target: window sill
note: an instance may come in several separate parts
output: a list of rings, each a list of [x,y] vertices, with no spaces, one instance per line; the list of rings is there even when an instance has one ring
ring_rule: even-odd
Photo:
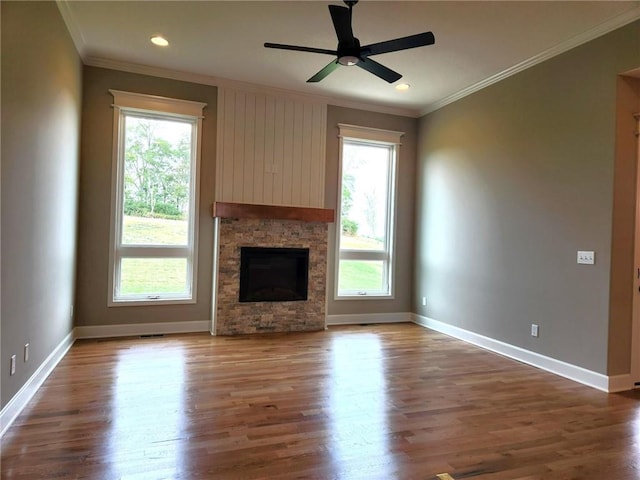
[[[375,294],[371,294],[361,295],[334,295],[334,301],[349,300],[391,300],[395,299],[394,294]]]
[[[181,299],[160,298],[162,299],[142,299],[120,300],[110,300],[108,303],[108,307],[122,307],[145,306],[159,306],[170,305],[193,304],[197,303],[195,298]]]

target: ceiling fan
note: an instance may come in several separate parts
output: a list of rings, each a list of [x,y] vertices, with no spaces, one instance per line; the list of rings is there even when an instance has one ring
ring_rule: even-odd
[[[299,51],[332,55],[338,57],[306,81],[309,82],[319,82],[341,65],[348,66],[355,65],[369,72],[390,83],[397,81],[402,75],[369,58],[370,56],[435,44],[435,38],[432,32],[426,32],[409,36],[362,46],[359,41],[354,35],[352,29],[352,8],[359,0],[343,0],[348,7],[329,5],[329,9],[338,40],[337,50],[332,50],[301,46],[270,43],[264,43],[265,47],[278,49]]]

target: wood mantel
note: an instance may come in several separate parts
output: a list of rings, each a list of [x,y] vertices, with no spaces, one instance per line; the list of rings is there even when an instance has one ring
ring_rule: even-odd
[[[274,219],[293,220],[308,222],[312,222],[331,223],[335,222],[335,211],[332,209],[328,209],[304,207],[278,206],[271,205],[221,202],[214,202],[212,208],[213,217],[228,218]]]

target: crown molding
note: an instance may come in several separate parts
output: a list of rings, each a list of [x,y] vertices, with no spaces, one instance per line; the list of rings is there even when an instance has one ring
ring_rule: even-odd
[[[139,64],[119,61],[96,57],[88,57],[82,60],[85,65],[95,67],[122,71],[183,81],[200,84],[226,88],[254,93],[259,93],[286,97],[301,101],[312,102],[341,107],[351,108],[380,113],[416,118],[420,116],[419,110],[354,101],[327,96],[303,93],[296,91],[272,87],[213,76]]]
[[[74,44],[81,58],[84,58],[86,51],[86,41],[78,24],[69,6],[69,0],[56,0],[56,4]]]
[[[637,6],[597,26],[571,38],[498,73],[454,93],[430,105],[425,109],[421,111],[419,117],[428,114],[511,76],[597,38],[626,25],[640,18],[640,2],[636,2]]]

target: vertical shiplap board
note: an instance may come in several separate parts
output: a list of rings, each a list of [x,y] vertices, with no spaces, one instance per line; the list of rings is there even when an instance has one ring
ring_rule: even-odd
[[[284,123],[284,130],[281,134],[284,139],[284,150],[282,160],[282,166],[279,170],[282,182],[282,198],[281,203],[287,205],[294,205],[293,200],[293,179],[292,175],[294,151],[294,139],[299,133],[295,131],[295,112],[296,104],[291,100],[285,98]]]
[[[302,154],[300,158],[300,166],[301,170],[300,181],[300,205],[307,205],[311,202],[310,191],[311,175],[310,168],[313,154],[311,146],[312,146],[313,128],[312,124],[313,116],[313,106],[309,104],[305,104],[303,114],[303,124],[302,126],[303,132],[308,132],[309,134],[304,135],[302,139]]]
[[[254,184],[254,172],[257,167],[255,161],[256,125],[257,121],[255,108],[256,100],[256,94],[247,94],[245,101],[244,144],[244,155],[243,164],[244,168],[243,177],[243,190],[242,201],[249,203],[256,203]]]
[[[293,140],[291,148],[291,199],[290,203],[293,205],[301,205],[300,200],[300,177],[302,176],[301,165],[300,165],[302,157],[302,121],[304,106],[300,103],[296,103],[293,108]],[[283,181],[286,179],[283,176]]]
[[[265,147],[266,143],[265,136],[265,131],[266,123],[265,119],[266,97],[259,95],[255,97],[255,128],[254,161],[254,171],[249,173],[253,178],[253,195],[255,199],[264,199],[264,182],[265,176],[264,169]],[[254,199],[254,204],[258,201]]]
[[[272,185],[272,200],[273,204],[283,204],[282,193],[282,181],[283,159],[285,155],[284,145],[285,117],[285,103],[283,99],[275,99],[274,134],[274,154],[273,161],[274,173],[272,176],[273,187]]]
[[[316,127],[319,125],[326,125],[326,109],[321,108],[317,105],[313,105],[313,110],[311,144],[310,166],[309,170],[310,186],[309,192],[310,196],[310,204],[314,204],[314,202],[319,201],[316,206],[324,207],[325,166],[325,157],[326,127],[322,129]]]
[[[216,199],[220,201],[316,207],[324,207],[324,179],[326,124],[326,105],[322,103],[279,96],[219,88],[219,117]]]
[[[268,204],[274,204],[273,196],[274,188],[274,175],[272,172],[275,156],[275,128],[276,108],[275,99],[267,96],[265,104],[265,141],[264,145],[265,151],[265,167],[263,197],[263,203]]]
[[[233,194],[233,176],[234,140],[235,129],[228,126],[234,126],[235,120],[235,93],[232,91],[223,91],[219,93],[218,112],[218,145],[218,159],[222,158],[232,160],[225,162],[217,161],[216,184],[217,184],[216,199],[220,200],[224,199],[230,201]]]
[[[242,202],[244,199],[244,165],[245,153],[244,149],[245,145],[244,139],[245,125],[245,113],[246,95],[242,94],[235,94],[235,111],[233,128],[234,132],[233,161],[232,167],[233,172],[232,196],[231,201],[236,202]]]
[[[291,174],[291,204],[300,205],[302,204],[301,197],[301,189],[302,163],[303,159],[302,150],[304,126],[303,124],[304,118],[304,104],[300,103],[296,103],[294,107],[294,126],[292,163]]]

